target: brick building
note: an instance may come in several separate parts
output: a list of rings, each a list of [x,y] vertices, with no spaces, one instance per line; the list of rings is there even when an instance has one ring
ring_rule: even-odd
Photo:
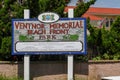
[[[95,7],[91,7],[87,10],[89,11],[85,11],[87,12],[81,16],[85,18],[90,18],[90,23],[95,27],[101,28],[101,27],[105,26],[107,30],[108,28],[109,30],[111,23],[112,25],[112,23],[117,17],[118,16],[120,15],[120,8],[105,8]],[[64,11],[65,13],[69,11],[68,10],[69,8],[73,8],[73,9],[77,6],[67,6]]]
[[[88,10],[82,17],[88,18],[89,17],[91,21],[90,21],[93,26],[98,27],[100,28],[104,26],[109,29],[111,25],[113,22],[117,17],[118,16],[120,15],[120,8],[104,8],[94,7],[90,7]]]

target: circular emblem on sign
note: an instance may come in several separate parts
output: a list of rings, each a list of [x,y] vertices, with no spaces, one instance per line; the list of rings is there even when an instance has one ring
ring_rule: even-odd
[[[55,22],[59,20],[59,15],[55,13],[51,12],[47,12],[43,13],[39,15],[38,16],[38,20],[44,23],[50,23]]]

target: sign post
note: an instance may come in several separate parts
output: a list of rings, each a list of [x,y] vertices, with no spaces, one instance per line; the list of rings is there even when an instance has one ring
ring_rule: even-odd
[[[28,55],[52,54],[67,54],[68,56],[68,80],[73,80],[73,55],[76,54],[86,54],[86,19],[84,18],[73,18],[73,9],[69,9],[68,16],[68,18],[60,18],[59,20],[59,15],[55,14],[57,13],[47,12],[43,13],[38,16],[38,19],[34,18],[35,19],[29,19],[30,14],[29,10],[24,10],[24,19],[12,19],[12,55],[24,55],[24,80],[29,80],[30,78],[30,56]]]
[[[24,55],[24,80],[30,80],[30,56],[28,55]],[[24,19],[29,19],[30,17],[30,11],[27,9],[25,9],[24,12]]]
[[[68,57],[67,61],[68,60],[67,64],[68,62],[68,69],[67,67],[68,71],[68,80],[73,80],[73,60],[74,56],[70,54],[69,53]],[[74,9],[68,9],[68,18],[73,18],[74,17],[73,10]]]

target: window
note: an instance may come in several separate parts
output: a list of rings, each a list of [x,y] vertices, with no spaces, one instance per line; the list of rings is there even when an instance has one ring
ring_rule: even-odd
[[[18,0],[18,3],[21,5],[23,2],[23,0]]]
[[[113,21],[112,17],[110,20],[110,25],[112,25]]]
[[[109,20],[110,19],[106,18],[106,25],[105,23],[106,27],[109,27]]]

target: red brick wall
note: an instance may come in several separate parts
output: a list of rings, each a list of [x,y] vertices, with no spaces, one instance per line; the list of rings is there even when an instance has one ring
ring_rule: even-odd
[[[17,76],[18,72],[18,65],[17,64],[13,64],[8,62],[0,62],[0,75],[7,76]]]
[[[88,79],[91,80],[100,80],[101,77],[104,77],[107,76],[105,77],[110,76],[120,76],[120,61],[99,61],[95,62],[93,61],[89,61],[89,75]]]

